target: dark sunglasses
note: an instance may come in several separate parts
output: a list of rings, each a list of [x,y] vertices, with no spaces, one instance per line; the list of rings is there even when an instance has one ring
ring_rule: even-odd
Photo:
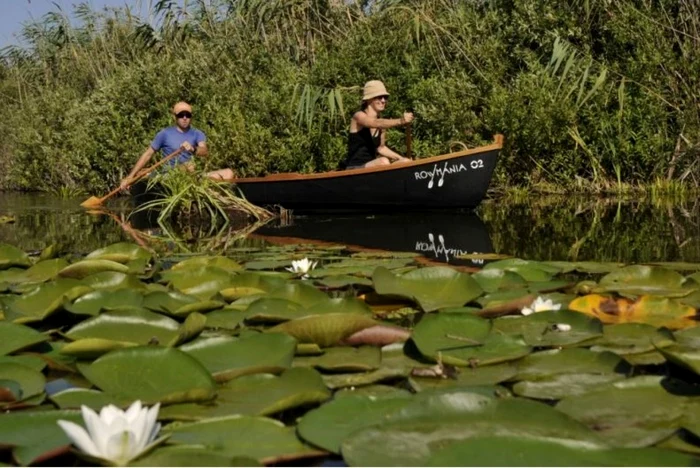
[[[183,111],[176,114],[177,119],[178,118],[192,118],[192,113],[185,111]]]
[[[387,101],[389,100],[389,96],[387,95],[384,95],[376,97],[377,100],[382,100]]]

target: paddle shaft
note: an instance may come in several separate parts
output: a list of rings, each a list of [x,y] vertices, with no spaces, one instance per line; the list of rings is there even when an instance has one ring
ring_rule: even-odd
[[[412,125],[410,122],[406,127],[406,154],[405,158],[412,159],[412,147],[411,149],[412,141]]]

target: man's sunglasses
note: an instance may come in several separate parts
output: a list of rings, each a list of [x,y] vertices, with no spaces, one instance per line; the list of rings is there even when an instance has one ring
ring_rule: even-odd
[[[178,118],[192,118],[192,113],[185,111],[183,111],[176,114],[177,119]]]

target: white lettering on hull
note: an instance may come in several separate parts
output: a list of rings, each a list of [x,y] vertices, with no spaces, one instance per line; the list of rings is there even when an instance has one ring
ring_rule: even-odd
[[[462,172],[469,171],[468,167],[461,163],[450,163],[450,161],[445,161],[441,168],[438,163],[434,164],[432,170],[423,170],[414,173],[416,180],[428,180],[428,188],[432,189],[436,184],[438,188],[443,186],[446,175],[456,174]],[[475,159],[469,162],[469,167],[473,170],[484,169],[484,164],[482,159]],[[436,183],[436,177],[438,178]]]
[[[460,249],[450,248],[445,245],[445,240],[443,234],[438,234],[437,239],[437,245],[435,241],[436,239],[432,232],[428,234],[428,242],[418,241],[416,242],[415,251],[422,253],[432,253],[435,258],[442,259],[447,262],[452,258],[464,255],[471,253]],[[483,265],[484,261],[483,259],[471,259],[472,264]],[[470,252],[473,253],[478,253],[476,252]]]

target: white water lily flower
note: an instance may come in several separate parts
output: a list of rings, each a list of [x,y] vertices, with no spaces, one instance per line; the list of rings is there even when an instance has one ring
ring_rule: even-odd
[[[304,279],[309,276],[306,274],[316,266],[318,262],[313,262],[308,259],[309,258],[305,258],[301,260],[292,260],[292,268],[286,268],[288,271],[299,274],[302,274]]]
[[[561,304],[554,304],[552,300],[550,299],[545,300],[541,297],[537,297],[533,303],[528,307],[524,307],[521,311],[522,315],[529,315],[536,312],[550,311],[551,310],[555,311],[561,309]]]
[[[556,331],[561,331],[563,332],[570,331],[572,327],[571,326],[571,325],[563,323],[558,323],[560,324],[554,324],[553,329]]]
[[[159,403],[149,409],[142,406],[140,401],[135,401],[125,412],[113,405],[109,405],[102,408],[99,415],[91,409],[83,405],[81,409],[87,430],[75,423],[64,420],[56,421],[79,450],[92,457],[122,466],[149,450],[158,443],[162,442],[164,438],[154,442],[161,426],[157,421]]]

